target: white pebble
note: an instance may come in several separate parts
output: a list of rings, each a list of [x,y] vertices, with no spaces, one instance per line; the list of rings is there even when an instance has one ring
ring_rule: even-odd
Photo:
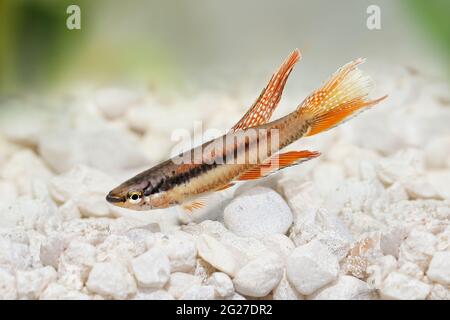
[[[55,236],[53,237],[47,237],[45,241],[41,244],[40,249],[40,260],[44,266],[48,265],[57,268],[59,261],[60,256],[64,250],[64,242],[61,236]]]
[[[86,284],[87,287],[91,292],[99,294],[105,297],[111,297],[115,299],[124,299],[132,295],[136,292],[136,284],[133,278],[125,267],[121,264],[117,262],[103,262],[101,263],[96,263],[90,272],[88,280]]]
[[[0,202],[8,202],[12,200],[10,199],[15,199],[18,195],[18,191],[16,185],[10,182],[0,180]]]
[[[432,300],[446,300],[446,301],[450,300],[450,290],[448,286],[444,286],[440,284],[437,283],[432,286],[431,291],[427,299]]]
[[[228,275],[233,276],[235,275],[239,267],[238,262],[236,257],[228,247],[209,235],[203,234],[197,240],[197,245],[198,255],[217,269],[228,274]]]
[[[214,287],[217,296],[220,297],[225,298],[231,296],[234,292],[234,286],[232,281],[228,275],[224,273],[220,272],[214,272],[209,278],[207,283],[212,286]]]
[[[141,150],[145,153],[145,155],[148,159],[148,163],[157,163],[162,161],[170,157],[171,153],[171,147],[172,147],[171,143],[170,136],[161,134],[157,134],[152,131],[146,133],[139,142],[139,146]],[[156,149],[159,152],[155,152]],[[148,122],[146,125],[148,126]]]
[[[37,299],[40,295],[50,283],[56,280],[57,274],[54,268],[48,266],[41,268],[35,269],[28,271],[17,271],[16,275],[17,279],[17,291],[19,298],[26,299]]]
[[[0,169],[0,177],[13,182],[15,184],[17,192],[21,195],[32,195],[32,186],[31,181],[34,179],[42,180],[47,182],[53,175],[41,158],[38,157],[32,150],[25,149],[14,153],[4,165]]]
[[[93,216],[97,217],[110,215],[110,206],[105,200],[105,195],[117,182],[106,174],[100,171],[84,166],[76,166],[71,171],[53,178],[50,183],[49,188],[52,195],[55,200],[66,203],[70,201],[75,204],[82,215],[88,217]]]
[[[414,263],[408,261],[408,262],[403,263],[398,270],[399,272],[417,279],[420,280],[423,278],[424,273],[420,268],[419,266]]]
[[[138,142],[136,138],[128,132],[121,130],[98,126],[85,130],[76,130],[69,128],[47,134],[41,137],[38,146],[39,153],[52,169],[58,173],[62,173],[68,171],[77,165],[83,165],[108,172],[114,172],[118,170],[126,170],[149,164],[143,152],[136,148]]]
[[[385,255],[391,255],[397,258],[399,254],[399,248],[401,244],[408,235],[407,229],[400,226],[396,226],[382,233],[380,237],[380,248]]]
[[[61,261],[58,266],[58,283],[65,286],[67,289],[80,291],[82,289],[86,281],[89,274],[89,270],[82,266],[66,263]]]
[[[62,217],[63,221],[69,221],[67,220],[77,219],[81,218],[81,214],[76,203],[72,200],[68,200],[67,202],[58,207],[58,215]]]
[[[233,280],[236,291],[244,295],[255,297],[263,297],[270,293],[270,292],[280,281],[283,274],[283,263],[277,255],[268,255],[255,259],[251,261],[239,270]]]
[[[168,258],[166,254],[162,251],[158,249],[151,249],[143,254],[133,259],[131,263],[132,268],[135,276],[139,285],[143,287],[158,288],[162,288],[166,283],[169,279],[170,275],[170,263]]]
[[[427,165],[431,168],[444,168],[450,164],[450,136],[443,136],[438,138],[432,139],[425,147],[425,153]]]
[[[391,203],[399,202],[403,200],[408,200],[408,194],[405,189],[401,182],[395,182],[385,190],[389,201]]]
[[[23,243],[14,242],[6,238],[0,237],[0,262],[3,267],[8,270],[12,272],[18,269],[25,269],[31,266],[32,260],[30,254],[29,246]],[[1,222],[4,223],[4,221]]]
[[[92,245],[84,241],[76,240],[70,242],[67,248],[64,252],[61,258],[64,262],[84,267],[89,268],[95,264],[96,260],[96,248]]]
[[[19,197],[3,209],[0,202],[0,219],[3,228],[12,228],[19,227],[28,230],[34,230],[42,232],[45,232],[46,226],[52,223],[52,218],[56,218],[56,208],[54,204],[49,202],[36,199],[31,199],[28,197]]]
[[[19,105],[13,101],[17,99],[13,99],[6,103],[2,103],[2,116],[0,119],[0,128],[1,136],[6,138],[11,141],[28,146],[34,147],[39,136],[48,131],[54,128],[59,119],[55,112],[49,108],[42,108],[30,101],[25,104],[23,100]],[[1,147],[4,147],[3,142]]]
[[[7,271],[2,268],[0,268],[0,300],[13,300],[17,298],[17,294],[16,281],[15,277]]]
[[[145,248],[140,248],[136,246],[132,240],[125,236],[120,235],[112,234],[105,239],[101,244],[97,246],[97,261],[119,261],[125,265],[127,265],[135,257],[145,252]]]
[[[272,234],[284,234],[291,225],[293,220],[292,213],[289,207],[279,194],[269,188],[257,187],[244,193],[233,200],[224,210],[224,221],[227,228],[239,236],[254,237],[263,237]]]
[[[450,181],[450,170],[436,170],[434,171],[429,171],[427,174],[427,179],[441,197],[445,199],[450,200],[450,184],[447,182]]]
[[[373,298],[373,290],[370,289],[366,282],[351,276],[341,275],[336,281],[329,285],[319,290],[319,291],[309,298],[316,300],[368,300]]]
[[[342,182],[344,180],[345,174],[340,164],[323,162],[317,165],[315,169],[312,173],[313,179],[320,192],[321,195],[325,196],[335,191],[335,190]]]
[[[408,261],[415,263],[423,270],[425,270],[429,263],[436,249],[437,242],[437,238],[431,233],[417,229],[413,229],[410,233],[408,237],[404,240],[400,246],[399,253],[399,262]]]
[[[424,152],[417,149],[408,149],[404,150],[401,150],[389,158],[384,158],[379,161],[378,168],[378,178],[385,183],[390,185],[397,181],[402,181],[414,179],[424,172],[425,164]]]
[[[245,297],[237,293],[234,293],[233,295],[225,299],[226,300],[248,300]]]
[[[43,291],[39,298],[41,300],[88,300],[90,299],[89,295],[83,293],[78,291],[68,289],[64,286],[60,284],[54,282],[49,284],[47,288]]]
[[[107,118],[112,119],[119,117],[123,115],[132,107],[137,104],[143,99],[143,95],[138,92],[133,91],[121,88],[115,88],[111,87],[102,89],[96,92],[95,99],[96,104],[99,109]]]
[[[283,260],[287,260],[286,259],[295,247],[295,246],[291,239],[290,239],[286,236],[282,234],[273,234],[267,236],[262,239],[263,244],[272,252],[278,254]]]
[[[182,300],[213,300],[215,297],[215,291],[213,286],[205,285],[207,286],[204,285],[200,286],[193,286],[184,292],[182,296],[179,298]]]
[[[147,291],[149,290],[142,291],[140,290],[133,299],[136,300],[174,300],[174,297],[167,292],[167,291],[159,289],[155,290],[153,290]]]
[[[336,190],[327,197],[324,206],[331,213],[336,215],[343,211],[344,208],[351,208],[352,211],[357,212],[357,211],[370,212],[374,203],[380,198],[385,195],[385,191],[384,187],[380,181],[374,179],[372,180],[367,180],[359,181],[355,178],[349,178],[342,183]]]
[[[187,273],[175,272],[171,276],[169,281],[166,286],[168,293],[177,299],[181,298],[181,297],[186,291],[192,287],[201,285],[202,280],[198,277]]]
[[[189,272],[194,269],[196,264],[196,260],[197,250],[194,238],[190,235],[184,232],[179,231],[164,237],[159,238],[155,245],[157,247],[167,253],[170,263],[171,268],[171,272]]]
[[[337,278],[339,267],[338,261],[336,257],[330,253],[326,247],[316,240],[314,240],[307,244],[299,247],[298,247],[292,252],[287,261],[287,276],[289,280],[301,294],[308,295],[331,282]]]
[[[422,300],[426,298],[430,291],[431,287],[425,283],[403,274],[396,272],[391,272],[384,281],[380,290],[381,299],[411,300]]]
[[[408,194],[411,199],[439,199],[440,197],[434,186],[428,181],[426,177],[416,177],[412,179],[407,179],[403,184]]]
[[[296,291],[294,287],[290,284],[287,278],[286,273],[284,273],[282,278],[277,286],[273,291],[273,299],[276,300],[304,300],[304,298],[301,294]]]
[[[428,278],[444,285],[450,285],[450,251],[443,251],[441,252],[435,252],[429,266],[427,273]]]

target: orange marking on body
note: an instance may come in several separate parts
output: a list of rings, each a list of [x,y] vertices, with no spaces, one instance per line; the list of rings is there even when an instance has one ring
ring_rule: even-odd
[[[199,166],[201,164],[182,164],[177,167],[176,172],[178,174],[180,174],[188,171]]]

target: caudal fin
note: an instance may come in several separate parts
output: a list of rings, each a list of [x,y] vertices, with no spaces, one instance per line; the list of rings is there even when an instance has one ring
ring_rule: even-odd
[[[347,64],[340,69],[327,81],[323,87],[315,91],[303,101],[297,110],[306,121],[310,124],[310,129],[305,136],[311,136],[332,128],[342,123],[383,100],[387,95],[374,100],[369,100],[368,95],[372,85],[370,78],[357,68],[358,65],[364,62],[364,59],[358,59]]]

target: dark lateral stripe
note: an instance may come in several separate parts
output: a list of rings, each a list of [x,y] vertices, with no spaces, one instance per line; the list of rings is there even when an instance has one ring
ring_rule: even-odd
[[[180,173],[168,178],[166,177],[160,180],[160,182],[151,190],[150,194],[157,193],[161,191],[166,191],[171,189],[177,186],[188,182],[192,179],[217,167],[216,163],[211,164],[200,164],[197,166],[191,168],[184,172]]]
[[[220,156],[217,156],[217,160],[211,164],[205,163],[200,164],[189,167],[183,172],[177,173],[170,177],[165,177],[160,180],[152,189],[149,194],[153,194],[162,191],[166,191],[171,189],[177,186],[182,184],[187,183],[192,179],[206,173],[220,165],[216,162],[220,160],[223,162],[220,164],[226,164],[226,161],[229,156],[233,156],[235,162],[238,157],[237,153],[238,149],[235,143],[232,148],[225,153],[224,151],[222,154],[222,159],[220,159]],[[243,152],[248,153],[249,151],[250,143],[249,139],[245,139]],[[258,144],[260,139],[257,135],[256,141],[252,143]]]

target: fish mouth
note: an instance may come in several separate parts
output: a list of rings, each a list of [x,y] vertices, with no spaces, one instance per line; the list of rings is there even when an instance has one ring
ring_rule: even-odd
[[[106,200],[111,203],[116,203],[125,202],[125,200],[126,200],[124,196],[116,196],[109,193],[106,197]]]

